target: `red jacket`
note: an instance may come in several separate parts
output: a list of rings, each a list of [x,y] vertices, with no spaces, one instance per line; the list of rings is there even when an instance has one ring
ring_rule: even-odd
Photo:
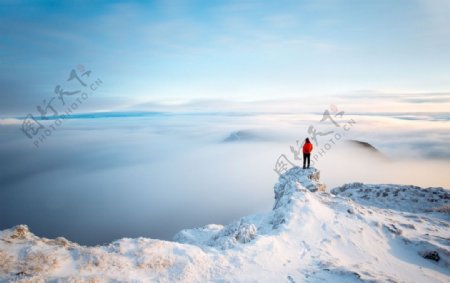
[[[305,143],[303,146],[303,153],[308,154],[310,154],[312,152],[313,148],[313,147],[312,143],[308,142],[310,143]]]

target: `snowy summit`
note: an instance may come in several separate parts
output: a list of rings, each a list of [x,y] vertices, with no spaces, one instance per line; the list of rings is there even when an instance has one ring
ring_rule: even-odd
[[[174,238],[174,242],[143,238],[132,239],[126,238],[115,241],[105,246],[88,247],[79,245],[62,238],[52,239],[40,238],[31,233],[24,224],[0,232],[0,281],[24,281],[55,280],[75,282],[104,282],[109,281],[132,282],[288,282],[352,282],[369,281],[392,282],[450,282],[450,192],[441,188],[422,188],[411,186],[350,184],[325,192],[325,186],[321,184],[319,171],[313,168],[306,170],[295,167],[281,176],[274,188],[275,202],[271,212],[244,217],[226,226],[214,225],[180,231]]]

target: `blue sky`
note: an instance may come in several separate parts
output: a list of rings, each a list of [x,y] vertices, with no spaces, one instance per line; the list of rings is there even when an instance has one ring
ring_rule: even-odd
[[[373,93],[385,92],[412,93],[445,92],[450,89],[450,0],[309,0],[305,1],[105,1],[0,1],[0,93],[1,99],[0,116],[30,112],[43,98],[51,96],[56,85],[66,80],[71,69],[78,64],[83,64],[104,81],[102,92],[90,102],[90,107],[98,110],[118,108],[153,100],[186,101],[198,99],[246,100],[297,98],[320,94],[329,95],[369,91]]]

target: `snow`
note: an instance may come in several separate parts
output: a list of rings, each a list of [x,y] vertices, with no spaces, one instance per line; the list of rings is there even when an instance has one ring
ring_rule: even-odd
[[[334,194],[351,198],[361,204],[383,208],[411,212],[430,212],[436,210],[441,210],[449,204],[450,198],[450,192],[441,188],[435,188],[431,187],[426,189],[415,186],[405,185],[367,185],[360,183],[351,183],[336,188],[331,191]]]
[[[198,228],[183,230],[176,234],[173,242],[144,238],[118,240],[104,246],[88,247],[79,245],[63,238],[51,239],[36,237],[24,224],[0,232],[0,281],[34,282],[57,280],[63,282],[106,282],[110,281],[131,282],[345,282],[377,281],[388,282],[450,282],[450,216],[445,208],[449,206],[449,191],[441,188],[422,188],[411,186],[350,184],[325,192],[325,186],[320,183],[320,172],[314,168],[305,170],[295,167],[281,176],[274,188],[275,200],[273,211],[244,217],[225,226],[213,224]]]

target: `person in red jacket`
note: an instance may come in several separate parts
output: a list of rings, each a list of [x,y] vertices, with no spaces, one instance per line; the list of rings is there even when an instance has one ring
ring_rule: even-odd
[[[310,138],[306,138],[303,147],[303,169],[308,168],[310,167],[310,156],[313,149],[313,146],[309,139]],[[306,160],[307,161],[307,168],[306,166]]]

